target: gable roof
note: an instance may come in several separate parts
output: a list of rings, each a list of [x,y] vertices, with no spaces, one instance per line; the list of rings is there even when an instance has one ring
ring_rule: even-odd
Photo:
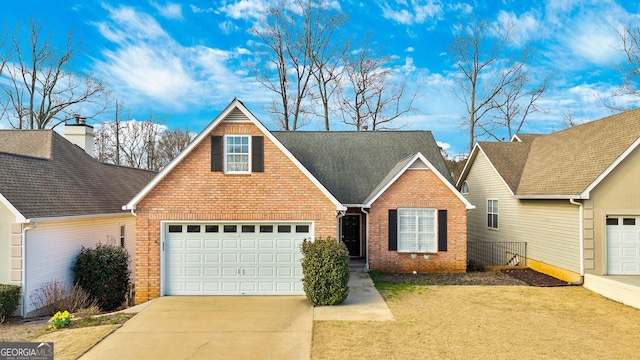
[[[366,199],[363,206],[368,208],[399,178],[410,168],[418,169],[421,168],[426,168],[433,172],[449,189],[451,191],[464,203],[467,209],[474,209],[475,207],[465,198],[457,190],[450,181],[447,180],[421,153],[417,153],[400,161],[394,167]]]
[[[82,149],[68,141],[52,130],[0,130],[0,196],[3,201],[21,221],[40,218],[80,216],[117,213],[122,213],[121,206],[154,177],[154,172],[101,163],[87,154]]]
[[[640,144],[640,109],[624,112],[550,134],[525,137],[518,135],[520,142],[500,143],[478,143],[477,148],[482,149],[493,166],[517,198],[589,198],[589,192]],[[467,175],[469,165],[475,157],[470,156],[461,179]]]
[[[431,132],[427,131],[300,131],[293,132],[274,131],[274,136],[298,158],[302,164],[344,204],[353,205],[363,205],[373,192],[403,159],[407,160],[419,152],[449,185],[453,181]]]
[[[234,99],[206,128],[202,130],[194,140],[141,190],[122,208],[125,209],[135,209],[137,204],[193,150],[197,146],[208,137],[212,130],[216,128],[222,121],[226,120],[240,122],[251,122],[273,143],[277,146],[312,183],[335,205],[337,210],[346,210],[342,203],[301,163],[238,99]]]

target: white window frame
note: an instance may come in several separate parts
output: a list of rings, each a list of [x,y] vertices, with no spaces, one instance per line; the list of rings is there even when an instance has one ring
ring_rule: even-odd
[[[399,208],[398,211],[397,227],[398,231],[397,246],[397,251],[405,253],[438,253],[438,214],[437,209],[429,208]],[[431,226],[429,226],[429,215],[432,221]],[[411,217],[414,221],[409,221]]]
[[[120,223],[119,230],[119,245],[124,248],[125,246],[126,248],[126,224]]]
[[[251,135],[246,135],[230,134],[224,136],[224,142],[223,146],[224,150],[224,170],[225,174],[251,174],[251,157],[252,152],[251,145]],[[227,147],[230,138],[247,138],[247,153],[240,152],[240,153],[229,152]],[[246,155],[247,157],[247,170],[230,170],[229,167],[230,163],[229,158],[230,155],[237,155],[241,156]],[[240,164],[243,162],[237,162]]]
[[[465,180],[462,185],[461,188],[461,193],[464,194],[469,194],[469,185],[467,181]]]
[[[499,230],[499,199],[487,199],[487,216],[486,220],[488,229]],[[489,219],[491,215],[491,221]]]

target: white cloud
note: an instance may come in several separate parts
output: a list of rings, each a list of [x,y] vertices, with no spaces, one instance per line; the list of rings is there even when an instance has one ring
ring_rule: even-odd
[[[529,12],[522,14],[519,16],[512,12],[499,11],[496,26],[500,29],[504,29],[508,25],[513,26],[512,42],[518,47],[522,46],[532,38],[535,38],[538,34],[540,24],[538,20]]]
[[[213,101],[250,93],[256,88],[251,79],[237,74],[234,68],[240,57],[249,53],[247,49],[237,48],[233,52],[201,46],[183,46],[170,37],[151,16],[128,7],[111,8],[105,7],[109,14],[109,21],[96,24],[101,34],[113,44],[102,52],[102,59],[96,60],[94,71],[109,81],[117,97],[123,98],[133,105],[150,101],[157,103],[159,107],[170,107],[177,110],[209,104]]]
[[[437,21],[443,14],[443,8],[439,1],[429,0],[410,0],[410,2],[404,1],[396,1],[395,4],[383,3],[379,5],[383,11],[382,15],[386,18],[398,23],[406,25],[422,24],[428,21]]]
[[[415,48],[413,47],[409,47],[405,49],[406,52],[410,52],[410,53],[415,51]]]
[[[161,5],[154,1],[151,1],[150,4],[164,17],[170,19],[183,19],[182,8],[180,4],[174,3],[166,3],[165,5]]]
[[[243,19],[247,20],[252,19],[256,19],[260,18],[264,16],[264,12],[267,7],[267,3],[262,0],[241,0],[231,4],[226,4],[219,8],[218,8],[216,12],[221,13],[231,18],[236,19]]]
[[[451,148],[451,145],[447,143],[438,141],[436,141],[436,144],[441,148],[446,151]]]
[[[192,12],[195,13],[208,13],[215,12],[215,9],[211,7],[205,8],[201,8],[192,4],[190,5],[189,5]]]

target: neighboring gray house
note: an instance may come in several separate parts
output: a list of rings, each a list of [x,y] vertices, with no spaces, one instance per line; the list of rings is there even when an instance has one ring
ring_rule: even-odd
[[[463,194],[477,208],[469,212],[468,221],[469,241],[527,242],[527,264],[532,268],[570,282],[579,282],[584,278],[586,286],[590,278],[608,275],[640,276],[640,148],[640,110],[632,110],[546,135],[515,135],[511,142],[502,143],[480,142],[475,145],[457,185]]]
[[[132,258],[132,266],[135,266],[135,216],[129,211],[123,211],[122,206],[154,177],[155,172],[140,170],[101,163],[53,130],[0,130],[0,283],[21,285],[23,300],[19,310],[20,315],[27,316],[34,311],[30,298],[34,291],[42,287],[45,283],[55,280],[68,284],[72,282],[71,266],[81,248],[94,246],[99,242],[113,241],[127,248]],[[93,144],[92,127],[84,125],[66,125],[66,132],[73,142],[86,146],[90,152]]]

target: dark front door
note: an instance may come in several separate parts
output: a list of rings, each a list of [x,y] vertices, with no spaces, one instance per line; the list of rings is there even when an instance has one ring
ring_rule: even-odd
[[[360,255],[360,248],[361,244],[360,237],[360,216],[354,215],[345,215],[342,219],[342,240],[345,244],[349,252],[349,255],[359,257]]]

